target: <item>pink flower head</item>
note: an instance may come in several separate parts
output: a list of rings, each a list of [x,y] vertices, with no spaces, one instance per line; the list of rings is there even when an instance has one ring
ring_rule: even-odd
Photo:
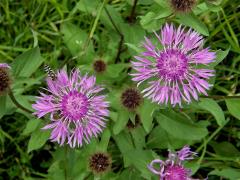
[[[214,52],[210,52],[209,48],[203,48],[203,37],[191,29],[187,31],[180,25],[177,29],[172,25],[167,24],[162,28],[160,36],[155,32],[156,37],[160,43],[161,47],[157,47],[147,38],[144,39],[146,40],[143,44],[145,51],[139,56],[135,56],[136,61],[132,61],[132,67],[136,72],[131,74],[133,77],[133,81],[138,82],[138,85],[145,81],[148,87],[143,90],[144,96],[159,104],[167,104],[169,103],[174,106],[177,104],[181,105],[183,101],[186,103],[190,103],[192,99],[198,100],[198,94],[203,94],[207,96],[207,90],[209,90],[212,85],[207,82],[210,77],[214,76],[214,70],[209,69],[207,68],[208,64],[213,62],[216,56]]]
[[[185,168],[182,163],[183,161],[193,159],[193,155],[194,156],[197,154],[194,152],[190,151],[190,149],[187,145],[180,150],[175,153],[171,152],[169,152],[168,159],[165,161],[158,159],[153,160],[148,166],[149,170],[155,174],[159,175],[160,176],[160,180],[193,180],[190,176],[191,172],[190,170]],[[154,166],[154,165],[158,165],[159,167],[157,170]]]
[[[6,63],[0,63],[0,68],[6,68],[10,69],[11,67]]]
[[[105,95],[99,95],[103,88],[95,85],[96,78],[93,76],[89,76],[87,75],[81,76],[79,70],[73,70],[69,78],[65,70],[60,70],[56,75],[56,79],[47,78],[47,82],[48,88],[47,87],[48,94],[41,93],[41,95],[33,106],[36,111],[34,114],[40,118],[46,115],[46,114],[50,114],[51,123],[45,126],[43,129],[53,129],[50,137],[51,141],[55,141],[62,145],[63,145],[65,141],[72,147],[81,147],[85,141],[85,143],[89,143],[91,138],[94,136],[97,137],[98,134],[102,132],[102,131],[105,126],[105,119],[109,113],[108,109],[109,103],[105,99]]]

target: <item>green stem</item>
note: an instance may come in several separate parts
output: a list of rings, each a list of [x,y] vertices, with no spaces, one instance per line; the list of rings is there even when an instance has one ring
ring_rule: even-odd
[[[17,106],[16,107],[28,113],[32,114],[33,112],[30,110],[22,106],[16,99],[11,89],[10,88],[8,94],[13,103]]]
[[[202,143],[200,147],[196,150],[196,152],[200,152],[203,147],[204,149],[205,144],[207,144],[219,133],[217,132],[221,132],[219,131],[230,121],[228,120],[227,120],[224,126],[221,126],[216,129],[207,140]]]

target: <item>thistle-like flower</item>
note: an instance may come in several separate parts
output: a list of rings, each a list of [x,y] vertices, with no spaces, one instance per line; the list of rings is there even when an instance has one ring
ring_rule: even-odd
[[[0,95],[2,95],[6,93],[10,87],[10,83],[11,79],[9,73],[10,66],[8,64],[4,63],[0,63]]]
[[[182,163],[186,160],[191,160],[196,154],[196,153],[189,150],[191,149],[187,146],[185,146],[179,151],[178,151],[175,153],[169,151],[168,159],[165,161],[158,159],[153,160],[148,166],[149,170],[155,174],[160,176],[160,180],[194,180],[189,176],[191,175],[191,171],[190,170],[185,168]],[[159,167],[157,170],[154,166],[158,165]]]
[[[147,87],[142,92],[144,96],[159,104],[167,104],[169,103],[174,106],[178,104],[181,106],[182,102],[189,103],[194,99],[198,100],[199,93],[207,96],[207,90],[209,90],[212,85],[208,83],[210,77],[214,76],[214,70],[208,68],[208,64],[213,62],[216,56],[214,52],[210,52],[209,48],[203,48],[203,37],[196,32],[190,29],[187,31],[180,25],[177,29],[172,25],[166,24],[162,29],[160,35],[156,33],[155,34],[160,44],[157,48],[147,37],[143,45],[145,51],[139,56],[135,56],[136,60],[131,62],[133,68],[136,72],[132,73],[133,79],[131,80],[138,82],[138,85],[146,81]]]
[[[47,94],[40,92],[41,95],[33,106],[36,111],[34,114],[40,118],[46,115],[46,114],[50,114],[51,123],[45,126],[43,129],[53,129],[50,137],[51,141],[57,142],[61,145],[63,145],[65,141],[72,147],[78,146],[77,147],[82,146],[84,142],[88,144],[93,136],[97,137],[98,134],[102,132],[102,131],[105,126],[105,120],[109,113],[108,109],[109,103],[105,99],[105,95],[99,95],[103,88],[95,85],[96,80],[94,76],[89,76],[87,75],[81,76],[79,70],[73,70],[69,78],[65,70],[61,70],[56,73],[56,79],[47,78],[48,92]]]

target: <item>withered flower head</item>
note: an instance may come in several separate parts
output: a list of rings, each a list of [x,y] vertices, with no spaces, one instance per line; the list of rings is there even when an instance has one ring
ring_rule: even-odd
[[[94,154],[90,157],[89,162],[89,167],[93,172],[98,174],[101,173],[108,171],[111,167],[112,162],[111,159],[110,155],[106,153],[98,152]]]
[[[107,66],[105,62],[102,60],[96,60],[93,64],[93,68],[96,73],[101,73],[105,71],[106,70],[106,66]]]
[[[187,12],[191,11],[192,8],[196,5],[197,1],[198,0],[170,0],[171,5],[174,10],[178,12]]]
[[[123,106],[130,110],[134,110],[135,109],[140,105],[142,101],[142,97],[138,90],[133,88],[129,88],[127,89],[122,93],[121,97],[121,101]]]

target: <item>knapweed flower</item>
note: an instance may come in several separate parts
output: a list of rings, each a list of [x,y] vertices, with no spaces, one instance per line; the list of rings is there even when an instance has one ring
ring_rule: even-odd
[[[151,162],[148,166],[149,170],[155,174],[160,176],[160,180],[192,180],[191,176],[190,178],[191,172],[191,170],[187,169],[183,166],[183,161],[187,160],[191,160],[196,154],[197,153],[192,152],[188,146],[186,146],[181,149],[182,150],[175,152],[177,153],[169,152],[168,159],[164,161],[159,159],[156,159]],[[154,166],[158,166],[160,167],[156,169]]]
[[[48,87],[47,89],[48,93],[41,93],[41,95],[33,106],[36,111],[34,114],[40,118],[46,115],[46,114],[50,114],[51,123],[45,126],[43,129],[53,129],[50,137],[51,141],[57,142],[61,145],[63,145],[65,141],[72,147],[78,146],[82,146],[84,142],[88,144],[93,136],[97,137],[98,134],[102,132],[102,131],[105,126],[105,120],[109,113],[108,109],[109,103],[105,100],[105,96],[99,94],[104,88],[95,85],[96,80],[94,76],[90,76],[86,75],[81,76],[81,75],[78,69],[72,71],[72,72],[69,78],[65,70],[61,70],[56,73],[56,79],[54,80],[48,77],[47,82]]]
[[[106,153],[98,152],[92,155],[91,156],[89,160],[89,166],[90,170],[97,174],[99,173],[103,173],[107,171],[111,168],[112,161],[110,155]]]
[[[196,32],[190,29],[187,31],[180,25],[177,29],[172,25],[167,24],[162,28],[160,36],[156,32],[155,34],[160,44],[159,48],[157,47],[147,38],[145,43],[142,44],[145,49],[140,56],[135,56],[137,61],[132,61],[132,67],[136,72],[132,73],[133,81],[137,81],[139,86],[142,82],[147,82],[147,87],[141,92],[145,94],[144,96],[159,104],[167,104],[169,103],[174,106],[178,103],[181,107],[182,101],[189,103],[193,100],[192,99],[198,100],[199,93],[200,94],[208,95],[206,91],[210,89],[211,85],[207,81],[210,77],[214,76],[214,70],[208,68],[208,64],[214,61],[216,55],[214,52],[210,52],[209,48],[203,48],[203,37]]]
[[[11,78],[10,77],[9,72],[10,66],[8,64],[4,63],[0,63],[0,95],[2,95],[6,93],[10,87]]]
[[[170,0],[170,3],[173,9],[178,12],[186,12],[191,11],[191,10],[197,2],[197,0]]]

